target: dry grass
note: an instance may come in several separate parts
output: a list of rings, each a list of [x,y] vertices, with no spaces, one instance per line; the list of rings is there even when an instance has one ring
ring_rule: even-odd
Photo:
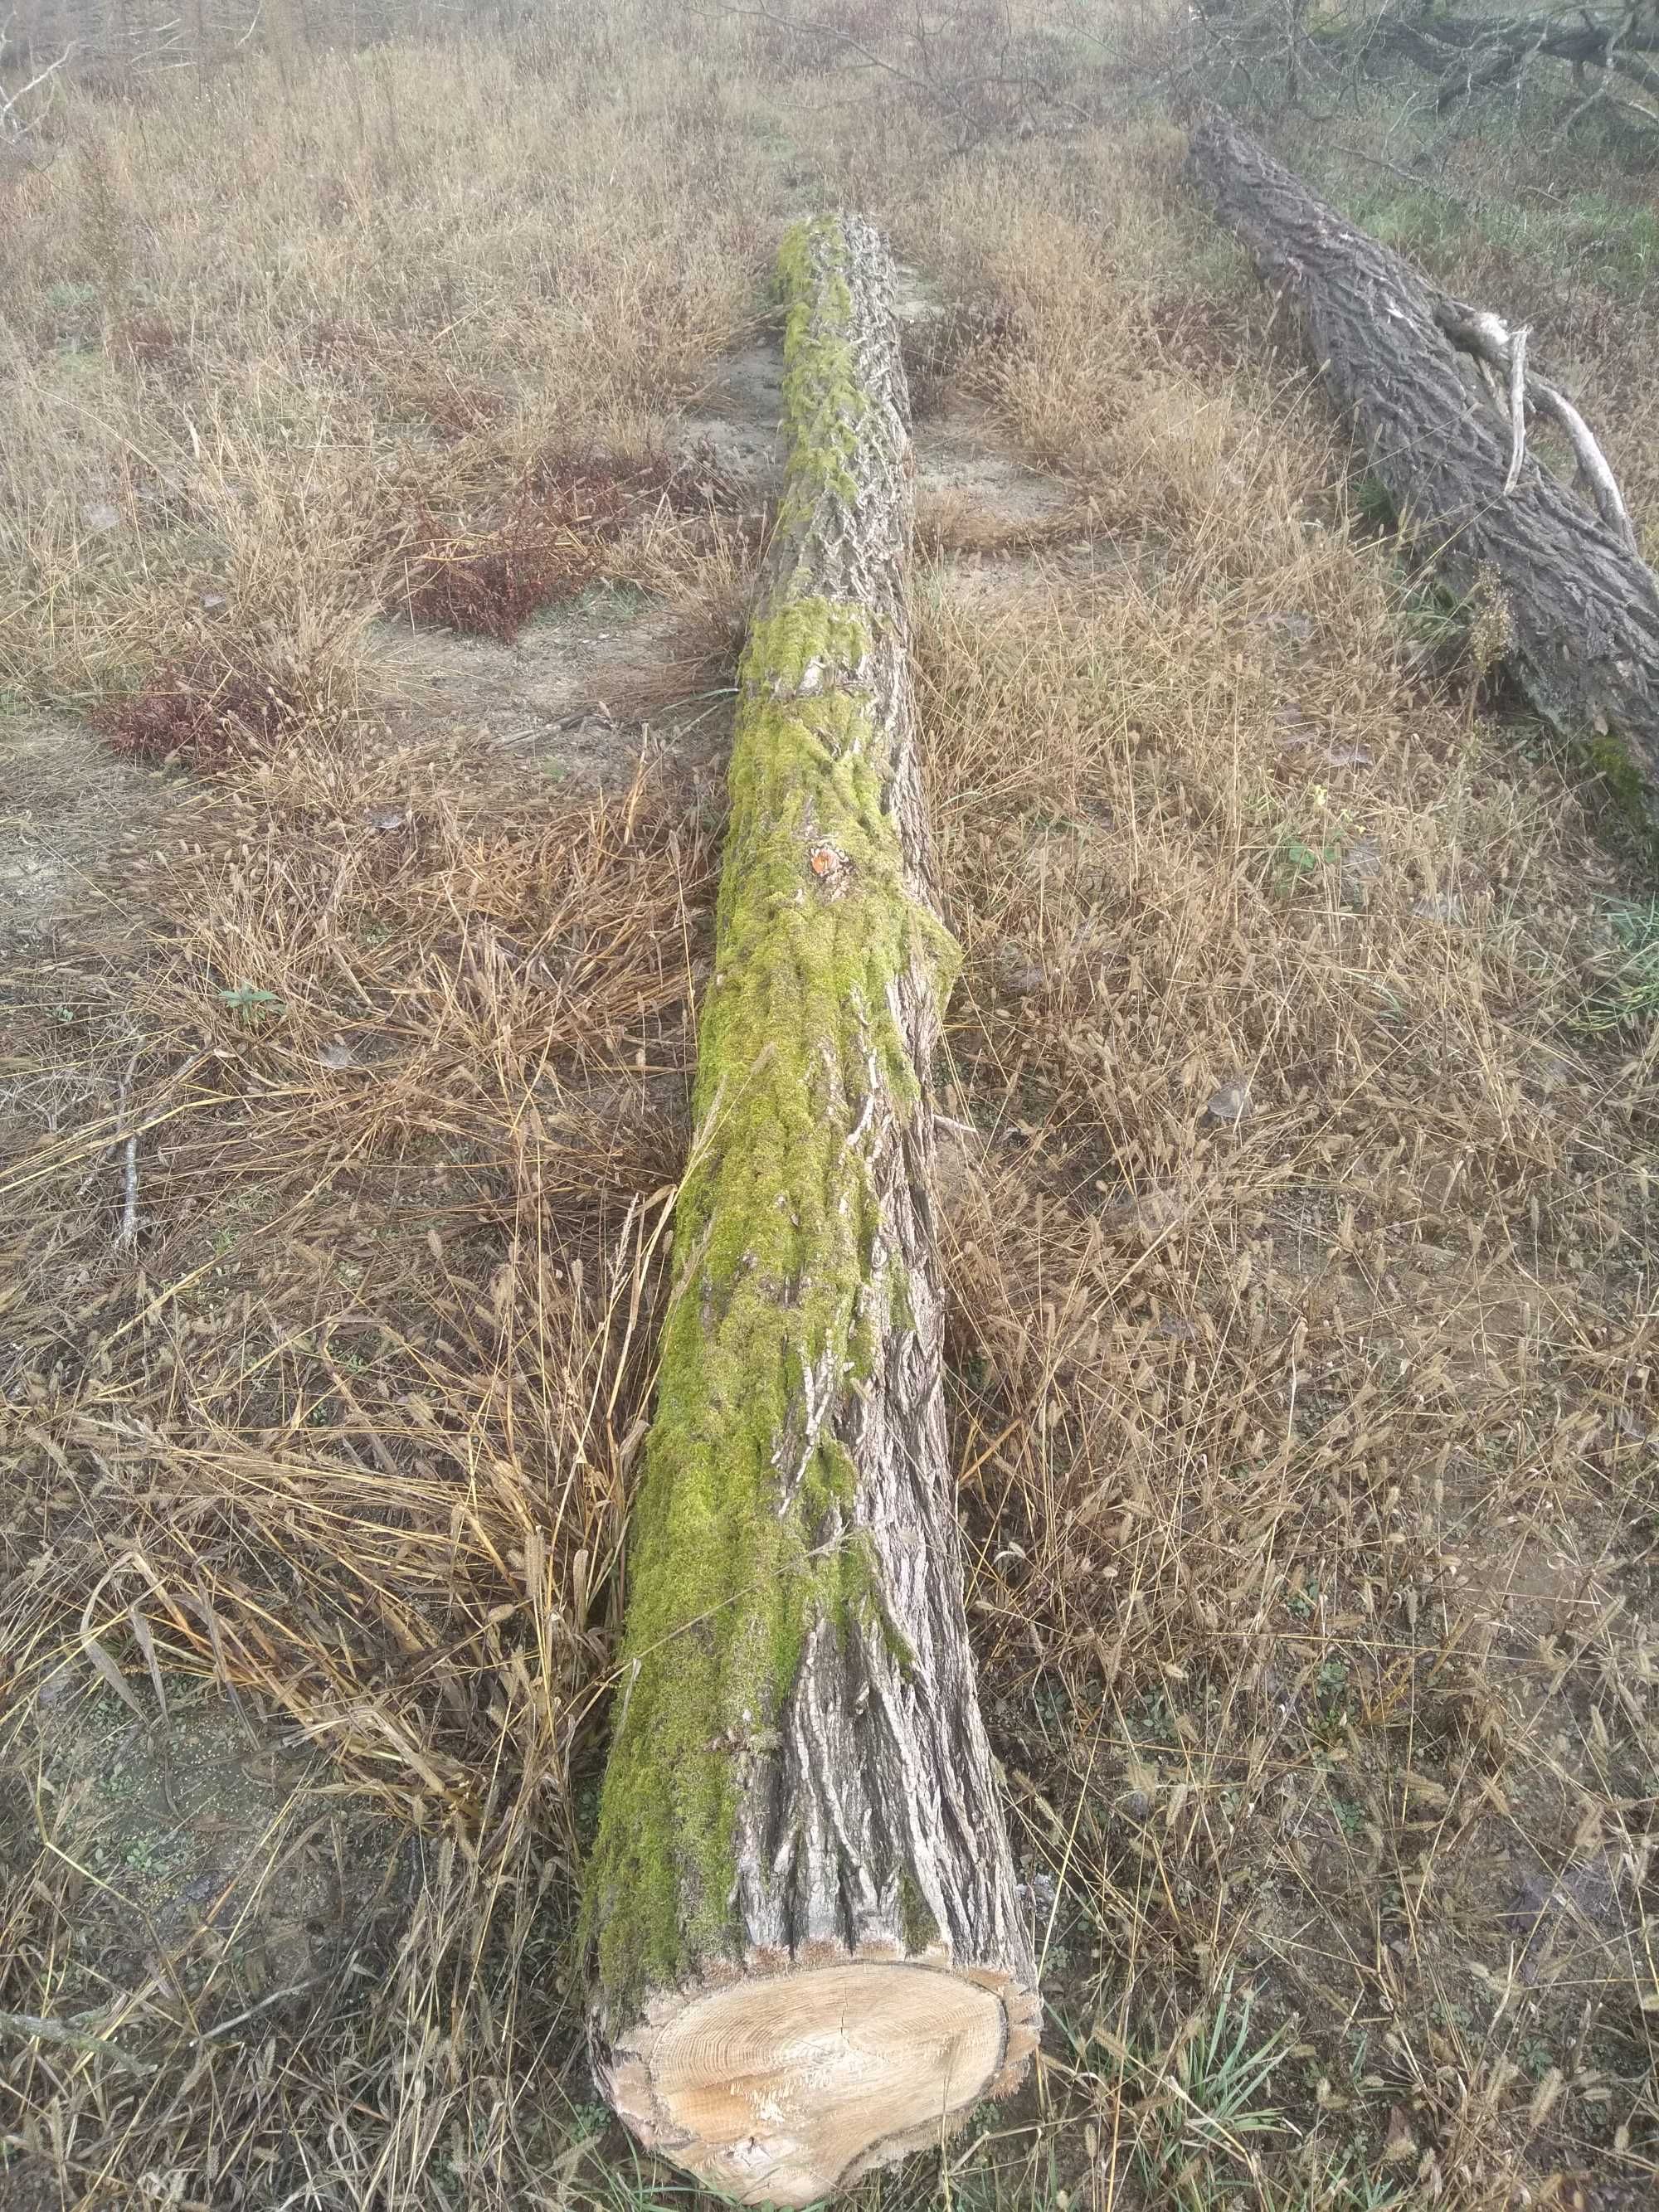
[[[21,1384],[21,1486],[45,1523],[9,1531],[21,1585],[9,1686],[21,1707],[125,1638],[140,1608],[164,1680],[204,1676],[326,1753],[336,1780],[309,1825],[347,1864],[378,1851],[402,1914],[361,1912],[319,1940],[316,1956],[385,1980],[375,2004],[308,1975],[279,2008],[256,1973],[251,2001],[289,2054],[275,2082],[215,2039],[251,2000],[243,1962],[168,1929],[148,1986],[117,2008],[114,2040],[196,2059],[198,2105],[158,2113],[145,2081],[101,2105],[101,2154],[121,2172],[201,2155],[200,2115],[226,2140],[250,2129],[328,2151],[325,2187],[356,2203],[415,2187],[481,2085],[462,2063],[470,2014],[493,2066],[528,2075],[556,2028],[568,2055],[574,2019],[559,1954],[574,1861],[575,1756],[604,1687],[607,1613],[624,1481],[647,1388],[655,1266],[680,1150],[684,1027],[710,854],[649,774],[617,799],[465,827],[439,781],[381,762],[399,803],[343,811],[373,781],[313,739],[288,745],[255,806],[228,795],[199,839],[155,865],[149,888],[175,953],[135,990],[127,1018],[162,1048],[143,1083],[145,1234],[140,1270],[110,1260],[108,1218],[95,1206],[77,1237],[73,1202],[109,1133],[85,1124],[23,1164],[42,1285],[78,1278],[77,1340],[37,1341]],[[61,1775],[50,1796],[52,1735],[26,1764],[55,1853],[13,1892],[7,1970],[64,2013],[109,2008],[100,1959],[79,1934],[87,1825]],[[21,2148],[44,2147],[44,2116],[76,2100],[84,2063],[46,2049],[18,2077]],[[392,2091],[440,2008],[451,2086],[409,2131]],[[245,1917],[302,1840],[299,1821],[232,1871]],[[530,1976],[548,1975],[523,2024],[501,1961]],[[88,1333],[108,1350],[70,1390]],[[392,2124],[364,2126],[365,2094]]]
[[[916,352],[935,409],[968,390],[1066,495],[1052,526],[933,503],[916,653],[946,903],[968,960],[949,1020],[951,1395],[985,1696],[1040,1924],[1052,2021],[1034,2090],[949,2155],[866,2186],[871,2206],[1361,2208],[1643,2203],[1654,2187],[1655,1371],[1650,1168],[1659,1042],[1609,902],[1640,893],[1584,786],[1479,679],[1467,648],[1349,507],[1344,453],[1178,183],[1174,126],[1111,88],[1153,25],[1095,58],[1058,10],[1040,27],[1103,127],[961,145],[960,118],[911,85],[755,21],[674,22],[619,4],[490,45],[394,44],[314,66],[295,47],[118,108],[77,90],[7,204],[6,680],[21,705],[150,701],[129,735],[213,772],[162,786],[76,929],[8,945],[16,1012],[5,1048],[3,1588],[10,1767],[0,1784],[0,2197],[20,2203],[617,2208],[690,2201],[604,2124],[584,2074],[571,1898],[602,1747],[627,1482],[643,1418],[719,825],[671,747],[598,794],[545,788],[380,692],[387,608],[499,632],[578,578],[629,574],[680,629],[624,713],[720,684],[760,523],[718,471],[588,479],[560,458],[672,453],[674,409],[758,314],[758,270],[787,207],[840,191],[877,213],[951,307]],[[234,1696],[258,1782],[137,1816],[107,1776],[171,1740],[219,1777]],[[486,565],[532,495],[546,501],[533,589]],[[879,9],[847,23],[908,66]],[[136,1139],[137,1237],[121,1237],[129,1140]],[[193,1921],[155,1902],[202,1882]]]
[[[0,260],[9,305],[1,364],[7,420],[1,560],[10,613],[0,647],[0,680],[23,697],[93,699],[135,688],[208,591],[225,596],[239,624],[298,630],[340,609],[380,605],[410,527],[483,483],[496,497],[585,444],[632,448],[745,319],[768,239],[759,221],[763,155],[718,85],[690,80],[640,26],[626,73],[611,72],[608,49],[555,40],[380,49],[341,65],[258,63],[215,78],[197,103],[157,96],[124,114],[76,93],[53,122],[55,158],[5,184],[8,218]]]
[[[512,641],[535,613],[577,597],[589,584],[637,575],[659,582],[673,569],[673,551],[653,544],[653,526],[693,515],[710,515],[721,488],[717,476],[698,466],[698,456],[600,452],[542,455],[528,481],[509,497],[499,519],[476,525],[465,517],[453,521],[423,506],[407,524],[388,562],[396,577],[388,611],[466,635]]]

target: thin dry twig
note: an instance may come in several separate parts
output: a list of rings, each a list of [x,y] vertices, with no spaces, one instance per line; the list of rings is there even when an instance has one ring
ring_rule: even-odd
[[[116,1239],[118,1249],[131,1247],[136,1240],[138,1228],[139,1178],[137,1163],[137,1133],[136,1130],[126,1133],[124,1142],[124,1200],[121,1226]],[[125,1122],[131,1080],[140,1056],[136,1049],[120,1082],[118,1105],[118,1129]]]
[[[1505,497],[1512,494],[1519,479],[1525,457],[1526,348],[1529,332],[1525,325],[1512,331],[1509,347],[1509,407],[1511,437],[1511,453],[1503,491]]]
[[[100,2056],[121,2070],[145,2076],[158,2070],[154,2063],[127,2051],[107,2039],[74,2023],[19,2012],[0,2011],[0,2028],[27,2037],[53,2042]]]
[[[1600,446],[1582,415],[1558,388],[1536,377],[1528,376],[1527,390],[1529,403],[1555,421],[1570,441],[1579,470],[1589,486],[1595,504],[1604,520],[1630,551],[1641,558],[1642,547],[1620,488]]]
[[[22,101],[56,76],[66,64],[78,49],[78,42],[71,41],[58,57],[45,68],[40,70],[15,93],[8,94],[0,84],[0,131],[15,138],[21,138],[35,127],[40,118],[37,116],[26,124],[20,119],[18,111]]]
[[[1510,419],[1514,425],[1516,392],[1523,392],[1525,405],[1554,421],[1568,439],[1581,477],[1604,524],[1628,550],[1641,559],[1641,545],[1612,469],[1584,418],[1559,390],[1525,368],[1527,330],[1514,331],[1496,314],[1472,308],[1442,295],[1436,303],[1436,321],[1455,345],[1501,377],[1509,397]],[[1521,441],[1516,436],[1505,492],[1518,480]]]

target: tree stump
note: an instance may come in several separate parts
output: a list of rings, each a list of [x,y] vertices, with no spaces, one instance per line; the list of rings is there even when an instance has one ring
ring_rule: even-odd
[[[934,905],[906,648],[913,466],[888,255],[866,224],[842,217],[799,228],[785,245],[787,478],[741,669],[713,980],[702,1012],[692,1153],[675,1214],[675,1283],[628,1554],[629,1591],[614,1732],[587,1886],[596,2074],[639,2140],[744,2203],[804,2206],[952,2129],[977,2101],[1012,2087],[1036,2041],[1035,1965],[975,1687],[942,1402],[929,1082],[940,1003],[958,957]]]
[[[1291,310],[1308,350],[1353,427],[1403,529],[1462,598],[1488,588],[1501,603],[1508,663],[1534,706],[1566,738],[1582,747],[1621,800],[1650,827],[1659,826],[1659,586],[1642,558],[1611,473],[1577,410],[1526,367],[1525,334],[1449,296],[1314,196],[1218,111],[1194,131],[1188,163],[1194,176]],[[1524,425],[1536,416],[1554,421],[1572,446],[1589,496],[1583,498],[1524,452]],[[1482,391],[1482,372],[1508,390]]]

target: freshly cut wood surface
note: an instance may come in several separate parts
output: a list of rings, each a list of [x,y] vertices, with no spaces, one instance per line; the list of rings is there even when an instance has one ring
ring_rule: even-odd
[[[642,2141],[745,2202],[806,2204],[951,2128],[977,2100],[1016,2081],[1036,2039],[1036,1972],[975,1686],[942,1407],[930,1084],[939,1004],[957,957],[934,906],[907,657],[912,462],[889,255],[866,224],[839,217],[799,228],[785,246],[787,477],[742,667],[713,981],[701,1017],[696,1139],[676,1218],[677,1282],[631,1537],[622,1684],[588,1887],[596,2069],[617,2109]]]
[[[982,2095],[1005,2064],[1008,2039],[1007,2010],[996,1994],[948,1972],[917,1965],[862,1961],[739,1984],[675,2010],[641,2051],[656,2102],[672,2124],[701,2146],[699,2172],[738,2196],[756,2188],[778,2203],[811,2202],[880,2159],[937,2140],[942,2125]]]

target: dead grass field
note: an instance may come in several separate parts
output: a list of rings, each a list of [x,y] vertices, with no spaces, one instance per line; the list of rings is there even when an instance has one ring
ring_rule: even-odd
[[[1659,1798],[1659,1376],[1654,1262],[1659,954],[1650,876],[1590,782],[1491,682],[1491,635],[1409,578],[1247,274],[1181,186],[1182,131],[1158,95],[1158,13],[962,4],[919,59],[885,9],[826,0],[826,19],[923,83],[751,15],[611,0],[497,31],[315,51],[273,30],[225,65],[120,88],[63,83],[22,155],[0,149],[0,2206],[617,2211],[709,2202],[633,2155],[586,2075],[573,1904],[602,1753],[628,1480],[642,1429],[719,848],[725,696],[767,498],[768,260],[789,215],[841,199],[885,223],[910,270],[924,477],[916,656],[947,911],[968,957],[948,1019],[950,1392],[983,1690],[1043,1951],[1049,2020],[1036,2081],[945,2152],[862,2187],[865,2206],[1330,2212],[1652,2203],[1659,2185],[1655,1838]],[[1370,201],[1460,286],[1561,345],[1653,542],[1656,291],[1644,265],[1515,234],[1471,247]],[[1019,68],[973,127],[933,87],[1012,33]],[[1484,205],[1523,177],[1463,150]],[[1650,220],[1650,184],[1598,185]]]

